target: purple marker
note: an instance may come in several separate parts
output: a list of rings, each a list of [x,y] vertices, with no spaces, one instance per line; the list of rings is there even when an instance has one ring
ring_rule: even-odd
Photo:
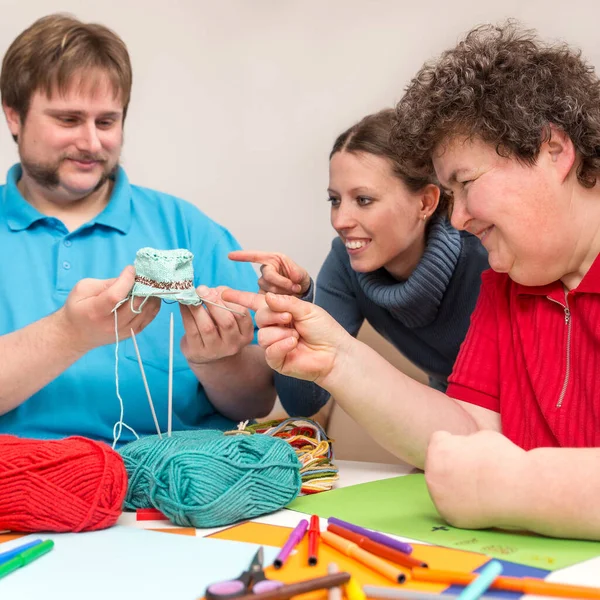
[[[289,556],[294,547],[301,541],[308,527],[308,522],[306,519],[302,519],[294,529],[274,561],[274,567],[277,569],[281,568]]]
[[[397,550],[406,554],[411,554],[413,550],[412,546],[410,544],[399,541],[381,533],[369,530],[333,517],[328,517],[328,523],[334,524],[356,533],[364,536],[374,541],[382,544],[386,546]]]

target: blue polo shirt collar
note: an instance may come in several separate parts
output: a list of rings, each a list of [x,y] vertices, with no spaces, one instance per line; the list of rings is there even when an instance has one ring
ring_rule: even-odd
[[[122,167],[118,167],[110,200],[108,204],[102,212],[88,224],[97,224],[117,230],[125,234],[129,232],[132,222],[132,192],[128,178]]]
[[[16,164],[9,169],[6,180],[6,184],[3,189],[2,204],[9,228],[14,231],[25,230],[35,223],[49,217],[41,213],[27,202],[22,195],[17,186],[22,174],[22,168],[20,164]],[[124,170],[119,166],[116,176],[113,189],[109,203],[101,213],[85,226],[90,226],[97,224],[117,230],[123,233],[127,233],[131,227],[132,217],[132,193],[129,181]]]
[[[22,174],[22,169],[20,164],[15,164],[8,171],[2,199],[3,211],[6,217],[8,226],[12,230],[17,231],[26,229],[36,222],[46,217],[29,204],[22,196],[17,186]]]

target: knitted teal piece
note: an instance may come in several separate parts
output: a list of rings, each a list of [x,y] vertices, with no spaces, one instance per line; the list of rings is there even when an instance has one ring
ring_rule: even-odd
[[[130,296],[146,298],[150,296],[173,300],[183,304],[198,305],[201,301],[196,292],[194,285],[193,254],[186,249],[166,250],[159,250],[146,247],[138,250],[134,263],[136,274],[135,282]]]
[[[120,449],[129,477],[129,483],[125,503],[127,509],[155,507],[177,525],[204,528],[226,525],[266,514],[282,508],[298,495],[301,485],[300,464],[293,448],[285,440],[263,435],[225,435],[220,430],[175,431],[171,437],[150,436],[133,442]]]

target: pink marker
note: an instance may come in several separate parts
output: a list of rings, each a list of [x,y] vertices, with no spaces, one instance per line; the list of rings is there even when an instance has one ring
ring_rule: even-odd
[[[301,541],[308,527],[308,522],[306,519],[302,519],[292,532],[274,561],[274,567],[277,569],[281,568],[289,556],[294,547]]]

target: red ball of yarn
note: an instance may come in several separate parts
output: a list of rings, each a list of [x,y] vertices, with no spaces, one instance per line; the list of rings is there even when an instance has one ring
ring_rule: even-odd
[[[122,458],[106,444],[81,437],[72,437],[61,440],[42,440],[24,439],[9,435],[0,435],[0,529],[24,532],[48,531],[57,532],[76,532],[97,530],[113,526],[120,515],[127,488],[127,475]]]

